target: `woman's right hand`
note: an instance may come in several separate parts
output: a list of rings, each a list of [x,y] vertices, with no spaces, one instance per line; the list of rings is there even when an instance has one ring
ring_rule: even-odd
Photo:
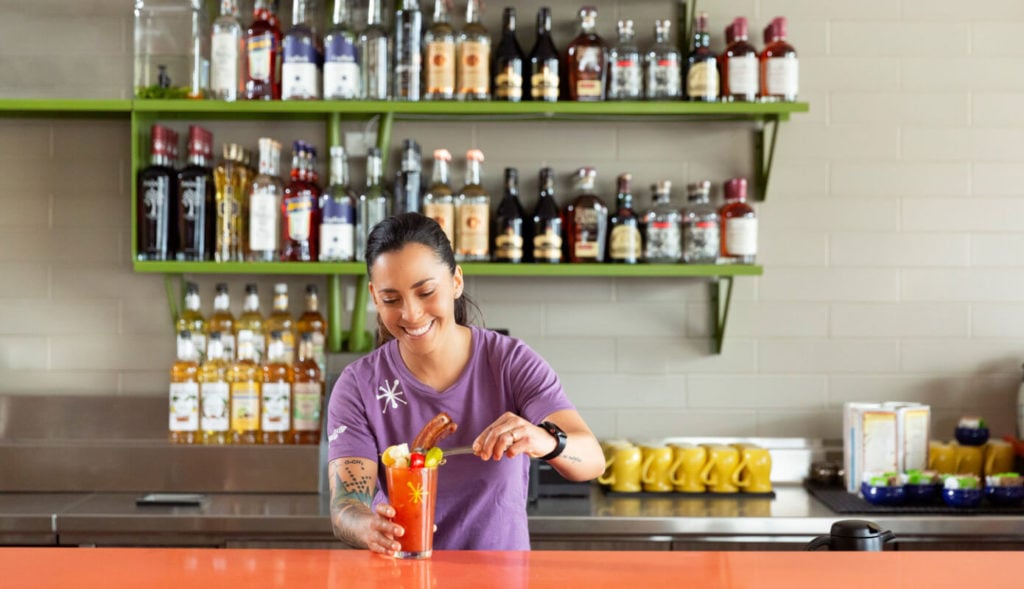
[[[404,536],[404,529],[390,519],[396,515],[393,507],[385,503],[376,505],[375,513],[369,514],[364,543],[370,551],[386,555],[392,556],[401,549],[401,545],[396,539]]]

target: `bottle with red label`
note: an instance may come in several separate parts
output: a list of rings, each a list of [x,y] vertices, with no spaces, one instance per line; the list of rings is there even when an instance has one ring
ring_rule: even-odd
[[[176,206],[178,235],[178,247],[176,258],[181,261],[203,261],[211,259],[215,244],[215,227],[216,223],[215,200],[215,191],[212,166],[213,137],[209,131],[193,124],[189,127],[188,144],[188,164],[178,173]]]
[[[317,261],[319,254],[319,241],[321,214],[319,204],[320,190],[314,180],[315,158],[315,148],[301,141],[295,141],[293,151],[293,159],[290,182],[285,188],[282,201],[282,216],[281,261]]]
[[[609,50],[608,59],[608,77],[607,100],[638,100],[643,98],[643,83],[642,66],[639,49],[635,43],[634,20],[618,20],[618,42]]]
[[[792,102],[797,100],[799,81],[799,70],[796,50],[786,40],[786,19],[782,17],[775,17],[765,29],[765,46],[759,58],[760,62],[760,98],[765,101],[775,101]]]
[[[682,258],[681,215],[678,209],[671,204],[671,180],[662,180],[652,185],[653,197],[653,206],[644,214],[644,260],[649,263],[678,263]]]
[[[691,264],[716,264],[720,247],[720,219],[718,211],[710,202],[710,180],[698,181],[687,184],[688,203],[682,210],[682,246],[683,262]]]
[[[681,95],[681,55],[677,48],[670,42],[670,34],[671,20],[655,20],[655,42],[646,55],[645,66],[646,73],[645,88],[645,97],[649,100],[672,100],[679,99]]]
[[[731,263],[754,264],[757,252],[758,224],[754,209],[746,202],[747,194],[747,182],[745,178],[733,178],[724,183],[725,205],[719,210],[722,224],[721,251],[723,260]]]
[[[253,21],[246,31],[244,56],[245,64],[245,100],[281,100],[282,35],[276,11],[276,0],[255,0]]]
[[[752,102],[756,100],[759,91],[758,72],[758,58],[756,49],[748,41],[748,25],[746,17],[737,17],[726,31],[727,40],[732,36],[732,41],[728,43],[719,57],[719,69],[721,73],[721,100],[730,101]]]

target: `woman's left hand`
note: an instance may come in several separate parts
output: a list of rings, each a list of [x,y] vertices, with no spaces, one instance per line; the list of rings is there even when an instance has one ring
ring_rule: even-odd
[[[503,456],[511,458],[520,454],[525,454],[531,457],[541,457],[553,451],[558,441],[544,429],[511,412],[506,412],[480,433],[473,443],[474,453],[485,460],[500,460]]]

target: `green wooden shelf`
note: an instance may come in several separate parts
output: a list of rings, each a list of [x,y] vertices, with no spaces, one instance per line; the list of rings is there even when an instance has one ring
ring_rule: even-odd
[[[101,118],[128,116],[132,111],[132,100],[78,99],[0,99],[0,116],[11,117],[22,117],[29,116],[48,117]]]

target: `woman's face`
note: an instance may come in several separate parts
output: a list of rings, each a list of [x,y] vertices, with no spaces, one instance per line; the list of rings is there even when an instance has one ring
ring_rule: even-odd
[[[454,302],[462,294],[463,282],[461,268],[457,267],[454,275],[429,247],[416,243],[409,243],[400,250],[383,254],[378,257],[371,268],[370,290],[379,316],[387,330],[408,350],[424,353],[434,351],[443,336],[456,326],[454,315]]]

